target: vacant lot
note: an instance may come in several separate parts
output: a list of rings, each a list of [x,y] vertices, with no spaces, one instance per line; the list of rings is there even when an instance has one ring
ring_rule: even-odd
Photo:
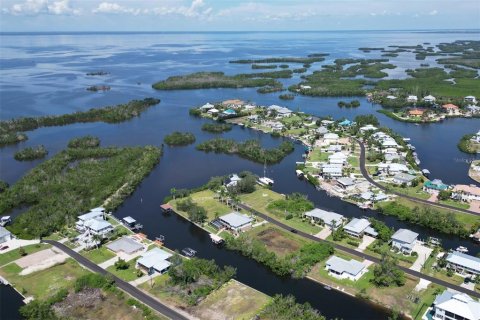
[[[194,309],[194,315],[202,319],[214,320],[239,319],[252,319],[258,313],[260,309],[268,303],[270,299],[267,295],[255,290],[236,281],[232,280],[218,290],[212,293]]]
[[[210,190],[204,190],[191,195],[192,200],[198,205],[206,209],[209,221],[214,219],[219,216],[229,213],[233,211],[233,209],[229,208],[225,203],[221,203],[219,200],[215,199],[216,193]],[[173,200],[169,202],[176,210],[178,213],[177,206],[177,200]],[[179,199],[178,201],[183,201],[184,199]]]
[[[257,238],[263,242],[267,247],[270,250],[274,252],[278,255],[283,256],[293,252],[297,250],[301,247],[301,243],[295,239],[291,237],[287,237],[286,233],[274,228],[270,227],[261,231],[256,234]]]

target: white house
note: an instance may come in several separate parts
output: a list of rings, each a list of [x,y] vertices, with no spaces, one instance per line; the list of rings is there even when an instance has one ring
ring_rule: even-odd
[[[473,200],[480,200],[480,188],[474,185],[455,185],[452,191],[452,198],[458,199],[464,201],[469,202]]]
[[[476,97],[474,96],[466,96],[464,99],[464,101],[468,103],[475,104],[477,103]]]
[[[334,164],[344,164],[347,160],[348,156],[341,152],[337,152],[329,156],[328,157],[329,163]]]
[[[378,166],[378,171],[386,173],[390,175],[395,175],[402,172],[409,172],[409,171],[408,167],[404,164],[394,163],[379,163]]]
[[[406,102],[412,103],[416,103],[418,101],[418,97],[415,95],[409,95],[406,100],[408,101]]]
[[[354,179],[347,177],[342,177],[337,179],[337,185],[342,188],[342,189],[348,191],[352,191],[354,188],[355,190],[355,184],[356,184]]]
[[[219,112],[219,110],[215,108],[211,108],[213,109],[209,109],[207,112],[208,114],[213,115],[217,115]]]
[[[382,148],[397,148],[398,146],[397,142],[392,138],[387,138],[383,140],[381,144],[382,146]]]
[[[304,217],[305,216],[316,222],[319,222],[325,225],[331,229],[336,229],[342,225],[343,225],[344,217],[341,215],[337,213],[316,208],[310,211],[306,212],[305,211]]]
[[[416,179],[416,176],[405,173],[399,173],[394,176],[392,181],[396,184],[398,185],[402,185],[404,184],[408,186],[409,186],[413,183],[411,182]]]
[[[172,264],[167,260],[174,255],[166,251],[159,248],[155,248],[144,253],[136,262],[138,268],[143,270],[149,274],[153,274],[153,273],[157,272],[161,274],[165,273]]]
[[[104,213],[102,210],[98,210],[101,208],[96,208],[94,209],[93,209],[89,212],[85,214],[78,216],[76,224],[76,229],[81,232],[85,231],[85,223],[90,220],[103,220],[104,218]]]
[[[322,176],[326,178],[330,177],[333,178],[342,177],[343,175],[343,168],[342,164],[331,164],[329,165],[323,165],[322,168]]]
[[[288,117],[292,115],[292,111],[290,109],[276,105],[272,105],[267,108],[271,113],[271,111],[275,111],[279,117]]]
[[[233,230],[237,232],[245,229],[251,227],[253,219],[248,216],[235,211],[228,214],[219,217],[220,222],[227,228]]]
[[[360,262],[352,259],[349,261],[336,256],[331,256],[326,262],[326,269],[331,276],[341,279],[348,279],[354,281],[360,279],[362,275],[369,270]]]
[[[429,103],[435,103],[436,99],[435,97],[431,95],[428,95],[424,97],[423,100],[424,102]]]
[[[367,219],[361,218],[362,219],[354,218],[348,223],[348,224],[344,226],[344,231],[348,234],[354,237],[361,238],[362,238],[364,234],[367,234],[376,237],[378,234],[374,229],[370,227],[370,223]]]
[[[419,235],[419,234],[414,232],[407,229],[399,229],[393,234],[391,238],[392,242],[392,248],[396,249],[400,251],[405,254],[409,254],[411,253],[414,246]]]
[[[463,275],[480,275],[480,258],[479,258],[459,252],[455,251],[449,253],[446,259],[447,263],[447,268],[453,269],[456,272]]]
[[[10,231],[9,231],[5,228],[1,226],[0,227],[0,244],[8,241],[12,239],[12,235]]]
[[[316,129],[316,133],[320,135],[324,135],[324,134],[328,133],[328,129],[326,127],[322,126]]]
[[[480,320],[480,303],[466,294],[462,293],[453,292],[447,289],[441,294],[437,296],[433,303],[432,308],[432,320],[454,320],[458,319],[465,320]]]
[[[337,143],[339,138],[338,134],[334,133],[325,133],[323,137],[324,142],[329,144],[336,143]]]
[[[105,237],[103,238],[108,237],[110,233],[114,230],[113,226],[108,222],[102,219],[93,219],[86,221],[84,225],[86,231],[87,231],[91,234],[99,235],[100,236]]]
[[[209,110],[214,108],[214,105],[209,103],[207,103],[200,107],[201,110],[205,112]]]
[[[336,144],[332,144],[328,146],[327,151],[328,152],[334,153],[335,152],[340,152],[342,149],[342,145]]]
[[[275,122],[271,124],[272,131],[279,131],[283,130],[284,126],[281,122]]]
[[[378,128],[370,124],[369,124],[365,126],[364,126],[359,129],[361,133],[363,133],[369,131],[374,131],[378,130]]]

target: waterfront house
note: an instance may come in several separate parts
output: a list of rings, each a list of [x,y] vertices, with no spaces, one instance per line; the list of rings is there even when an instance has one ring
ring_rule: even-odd
[[[382,148],[397,148],[398,146],[397,142],[392,138],[387,138],[383,140],[381,146],[382,144]]]
[[[470,276],[480,275],[480,258],[475,257],[467,254],[456,251],[452,251],[454,252],[449,253],[446,259],[447,263],[447,268],[451,269],[458,273],[462,275],[467,275],[465,276],[472,275]]]
[[[337,143],[339,138],[338,134],[334,133],[325,133],[323,137],[324,141],[326,144],[330,144]]]
[[[5,228],[1,226],[0,227],[0,244],[8,241],[12,239],[13,238],[11,232],[9,231]]]
[[[280,122],[273,122],[271,125],[272,131],[282,131],[284,129],[284,125]]]
[[[405,254],[410,254],[416,242],[419,235],[419,234],[414,232],[407,229],[399,229],[393,234],[391,238],[392,242],[392,248],[393,248]]]
[[[406,100],[408,101],[406,102],[412,103],[416,103],[418,101],[418,97],[415,95],[409,95]]]
[[[328,155],[328,159],[329,163],[334,164],[344,164],[347,160],[348,157],[343,153],[341,152],[337,152],[333,154],[329,156]]]
[[[450,187],[449,186],[443,183],[442,180],[438,179],[433,179],[435,180],[424,182],[423,189],[425,191],[432,194],[433,193],[437,193],[437,192],[446,190]]]
[[[393,178],[393,182],[398,185],[402,185],[404,184],[408,186],[410,186],[411,185],[413,180],[415,180],[416,176],[405,173],[397,173]]]
[[[257,108],[256,107],[255,105],[248,104],[244,106],[243,105],[243,109],[246,111],[251,111]]]
[[[200,107],[200,108],[203,112],[207,112],[209,110],[214,108],[214,105],[209,103],[207,103]]]
[[[225,116],[235,116],[237,114],[235,110],[231,109],[228,109],[224,111],[221,113]]]
[[[476,97],[474,96],[466,96],[464,99],[465,102],[472,104],[476,104],[477,102]]]
[[[474,185],[455,185],[452,191],[452,198],[464,201],[469,202],[473,200],[480,200],[480,188]]]
[[[304,213],[304,216],[309,218],[315,222],[322,224],[328,227],[333,230],[334,230],[343,225],[344,220],[343,216],[337,213],[329,211],[327,211],[317,208],[316,208],[312,210]]]
[[[226,100],[221,103],[224,106],[230,108],[237,109],[241,107],[245,104],[245,102],[239,99],[228,99],[230,100]]]
[[[368,131],[374,131],[378,130],[378,128],[370,124],[369,124],[365,126],[364,126],[359,129],[361,133],[364,133]]]
[[[244,230],[252,226],[253,219],[246,215],[235,211],[228,214],[219,217],[219,220],[222,225],[228,229],[232,230],[236,232]]]
[[[218,109],[214,108],[210,109],[206,112],[209,114],[213,116],[219,115],[218,114],[220,111]]]
[[[360,198],[366,201],[378,202],[381,201],[389,199],[387,195],[382,193],[374,194],[373,192],[367,191],[360,194]]]
[[[426,96],[422,99],[424,102],[432,104],[435,103],[436,99],[435,97],[431,95],[428,95]]]
[[[323,165],[322,168],[322,176],[325,178],[331,178],[342,177],[343,175],[343,165],[341,164],[332,164],[328,165]]]
[[[364,264],[358,261],[352,259],[348,261],[342,258],[335,256],[331,256],[326,262],[326,270],[328,270],[329,275],[341,279],[348,279],[354,281],[356,281],[361,278],[362,275],[368,271]]]
[[[144,270],[148,274],[152,274],[156,272],[162,274],[167,271],[171,264],[168,259],[174,255],[166,251],[159,248],[155,248],[150,250],[145,253],[138,259],[136,264],[139,269]]]
[[[480,113],[480,107],[475,105],[470,105],[465,108],[469,111],[469,112],[473,114],[477,114]]]
[[[336,144],[334,145],[329,145],[328,149],[327,147],[327,152],[333,153],[336,152],[340,152],[342,149],[342,145]]]
[[[123,237],[118,239],[106,245],[107,248],[112,251],[116,253],[118,253],[122,252],[126,254],[131,255],[139,251],[143,250],[144,246],[140,243],[129,237],[125,236]]]
[[[370,228],[370,223],[367,219],[361,218],[362,219],[354,218],[349,222],[349,223],[344,226],[344,231],[351,236],[359,238],[362,238],[364,234],[367,234],[375,237],[379,234],[371,227]]]
[[[247,117],[248,120],[253,123],[258,123],[259,117],[258,115],[251,115]]]
[[[408,167],[404,164],[396,163],[387,163],[383,162],[378,164],[378,170],[381,172],[386,173],[390,175],[395,175],[399,173],[405,172],[409,172],[409,171]]]
[[[290,109],[276,105],[272,105],[267,108],[269,112],[275,111],[278,117],[288,117],[292,115],[292,111]]]
[[[353,122],[347,119],[344,120],[340,122],[339,123],[340,126],[349,126],[353,125]]]
[[[453,104],[449,103],[450,104],[446,104],[442,105],[442,109],[449,115],[458,115],[460,114],[459,107]]]
[[[466,320],[480,320],[480,303],[466,294],[451,291],[446,289],[443,293],[437,296],[434,301],[432,307],[432,320],[453,320],[457,319]]]
[[[425,109],[415,108],[408,110],[407,112],[410,117],[422,117],[425,112]]]
[[[102,219],[92,219],[87,221],[86,221],[84,225],[85,231],[93,235],[98,235],[104,238],[108,237],[113,231],[114,229],[112,225],[108,222]]]
[[[89,212],[85,214],[78,216],[76,224],[76,229],[81,232],[85,231],[85,223],[90,220],[103,220],[104,218],[104,212],[97,208],[93,209]]]
[[[352,191],[355,187],[355,180],[348,177],[341,177],[336,180],[338,186],[344,190],[347,191]]]
[[[386,153],[384,150],[384,158],[386,163],[393,163],[391,162],[399,160],[402,158],[396,153]]]

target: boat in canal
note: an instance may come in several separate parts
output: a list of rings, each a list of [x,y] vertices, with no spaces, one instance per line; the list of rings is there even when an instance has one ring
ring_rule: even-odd
[[[274,180],[266,176],[266,163],[265,161],[264,168],[264,176],[259,178],[258,181],[261,185],[269,186],[273,186],[274,182]]]
[[[183,249],[182,248],[182,252],[185,256],[190,257],[194,257],[196,254],[198,252],[193,249],[188,247]]]
[[[463,246],[460,246],[456,248],[455,251],[463,253],[468,253],[469,250],[467,250],[469,249]]]

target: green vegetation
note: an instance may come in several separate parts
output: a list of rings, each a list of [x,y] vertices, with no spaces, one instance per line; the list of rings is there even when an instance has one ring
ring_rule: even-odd
[[[70,148],[95,148],[100,146],[100,139],[97,137],[89,135],[81,137],[75,138],[69,141],[68,146]]]
[[[260,163],[266,162],[270,164],[279,162],[294,150],[294,146],[292,142],[288,141],[283,141],[277,148],[269,149],[264,149],[257,140],[249,140],[239,143],[233,140],[217,138],[215,139],[209,140],[197,145],[197,149],[202,151],[209,152],[233,154],[237,154],[247,159]]]
[[[452,212],[444,212],[428,207],[417,207],[412,208],[395,201],[393,202],[386,202],[378,205],[379,212],[396,217],[403,221],[406,221],[421,225],[447,234],[457,235],[463,237],[467,237],[470,231],[457,218]]]
[[[97,122],[116,123],[128,120],[139,115],[148,108],[159,103],[160,99],[149,98],[142,100],[133,100],[125,104],[100,108],[93,108],[87,111],[82,111],[69,114],[59,115],[55,116],[31,117],[20,118],[6,121],[0,121],[0,147],[10,143],[15,143],[26,140],[26,135],[19,132],[24,131],[30,131],[41,127],[60,126],[76,123]]]
[[[480,152],[480,143],[477,143],[471,140],[475,135],[473,134],[467,134],[462,137],[457,145],[458,149],[464,153],[475,154],[479,152]]]
[[[99,264],[108,260],[115,257],[116,255],[104,246],[102,246],[97,249],[93,249],[88,251],[83,251],[80,253],[88,259],[97,264]]]
[[[279,83],[278,85],[272,86],[265,86],[261,88],[257,89],[257,92],[263,94],[278,92],[283,91],[285,90],[281,84]]]
[[[276,71],[263,73],[241,74],[233,76],[227,76],[222,72],[201,72],[180,76],[173,76],[152,85],[153,89],[161,90],[199,89],[218,88],[233,88],[256,87],[271,86],[276,87],[282,85],[277,81],[272,78],[278,78],[291,77],[291,71],[287,70],[283,70],[281,71]]]
[[[282,94],[278,97],[282,100],[292,100],[296,97],[292,94]]]
[[[269,303],[257,317],[261,320],[290,320],[294,319],[313,320],[326,320],[318,311],[311,307],[308,303],[300,304],[295,302],[295,298],[292,296],[287,296],[275,295],[271,303]]]
[[[291,275],[297,278],[304,277],[310,270],[312,266],[330,256],[334,251],[333,247],[329,244],[323,243],[307,243],[298,250],[280,258],[273,252],[268,250],[263,242],[242,233],[236,238],[230,235],[226,237],[225,241],[227,249],[238,251],[244,255],[266,265],[275,273],[281,276]]]
[[[102,205],[111,210],[120,205],[125,198],[133,192],[135,188],[159,161],[161,150],[154,147],[107,148],[68,149],[59,153],[30,171],[12,186],[0,195],[0,214],[5,214],[13,209],[25,206],[29,208],[15,220],[10,230],[22,238],[30,238],[48,235],[61,229],[65,226],[73,225],[77,216],[92,208]]]
[[[359,115],[355,117],[354,121],[358,127],[362,127],[369,124],[374,126],[378,126],[379,124],[378,118],[374,115],[370,114],[366,115]]]
[[[226,131],[230,131],[232,129],[232,125],[223,123],[207,123],[203,124],[201,129],[204,131],[206,131],[212,133],[221,133]]]
[[[251,67],[253,69],[276,69],[277,67],[277,65],[264,65],[256,64],[252,64]]]
[[[314,208],[314,204],[308,200],[306,196],[298,193],[292,193],[291,195],[287,195],[284,199],[275,200],[268,205],[267,209],[274,213],[277,212],[293,214],[298,217],[302,215],[303,213],[311,210]]]
[[[307,68],[305,67],[301,68],[299,68],[291,70],[294,72],[292,73],[305,73],[307,70]]]
[[[245,59],[228,61],[231,63],[245,64],[266,63],[296,63],[311,64],[311,63],[324,61],[326,59],[322,57],[324,56],[314,55],[310,55],[307,57],[280,57],[276,58],[274,57],[270,58],[258,59]]]
[[[191,133],[187,132],[180,132],[176,131],[166,136],[165,135],[164,141],[167,145],[174,146],[182,146],[194,143],[196,139],[195,140],[195,136]]]
[[[397,261],[392,257],[386,254],[382,256],[380,263],[375,265],[373,273],[374,273],[374,277],[372,281],[375,285],[379,287],[402,286],[404,285],[406,280],[404,272],[399,269],[397,265]]]
[[[339,101],[337,105],[341,108],[345,107],[348,108],[356,108],[360,106],[360,101],[358,100],[353,100],[350,102]]]
[[[14,157],[17,161],[27,161],[44,158],[48,153],[47,149],[42,145],[40,145],[36,147],[28,147],[24,149],[17,152],[15,152]]]
[[[189,305],[196,305],[215,289],[217,289],[236,275],[236,269],[230,266],[226,266],[222,269],[216,264],[214,260],[198,259],[200,258],[186,259],[176,258],[169,269],[168,274],[170,278],[169,285],[174,288],[177,287],[179,288],[178,292]]]
[[[205,209],[194,202],[193,203],[192,199],[189,197],[184,200],[178,201],[177,202],[177,209],[186,212],[188,215],[188,219],[193,222],[196,223],[202,223],[206,221],[207,217],[207,213]]]
[[[20,258],[26,254],[26,255],[34,253],[51,247],[50,245],[40,244],[31,244],[33,245],[29,245],[19,248],[0,254],[0,266],[4,265]]]
[[[142,276],[142,273],[138,273],[138,269],[135,268],[136,260],[137,259],[133,259],[128,261],[123,260],[118,264],[109,266],[106,270],[109,272],[125,281],[132,281],[136,279],[140,276]]]

